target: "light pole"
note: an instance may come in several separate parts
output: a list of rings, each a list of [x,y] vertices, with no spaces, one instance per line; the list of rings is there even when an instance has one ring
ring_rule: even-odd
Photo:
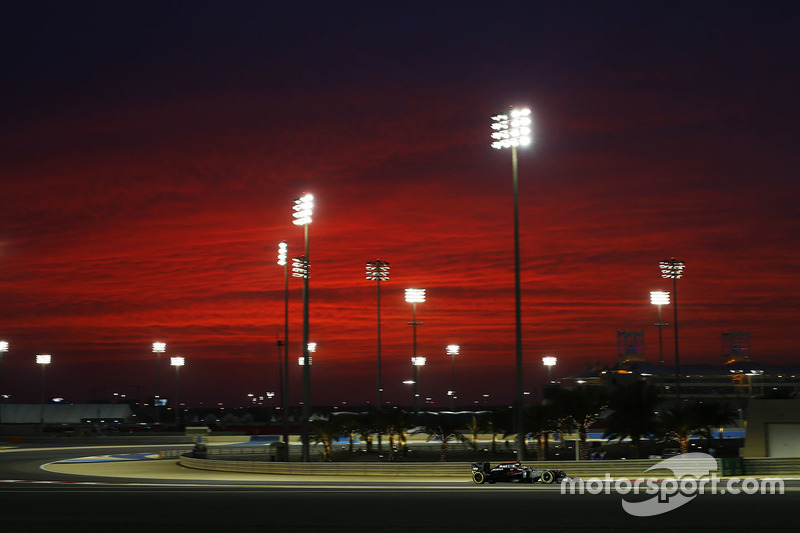
[[[405,301],[412,304],[413,316],[413,321],[407,323],[413,327],[413,350],[412,363],[414,366],[414,406],[415,414],[418,414],[419,410],[418,371],[418,367],[424,365],[425,362],[423,357],[420,365],[417,356],[417,333],[416,331],[417,325],[423,325],[416,320],[416,307],[417,303],[424,303],[426,299],[425,293],[426,289],[418,289],[410,288],[405,290]]]
[[[381,354],[381,281],[389,281],[389,273],[390,267],[388,262],[376,259],[366,263],[366,279],[369,281],[376,281],[377,291],[377,407],[379,412],[382,405],[382,379]],[[380,433],[379,435],[379,451],[380,449]]]
[[[515,318],[516,340],[516,384],[515,415],[517,434],[517,460],[525,460],[525,438],[523,407],[524,392],[523,385],[521,302],[520,263],[519,227],[518,188],[517,155],[517,147],[530,145],[532,141],[532,126],[531,111],[527,109],[517,109],[512,107],[509,111],[492,116],[492,148],[498,149],[511,148],[514,202],[514,251],[515,273]]]
[[[304,226],[304,271],[302,276],[303,282],[303,358],[308,359],[309,325],[309,228],[314,206],[314,197],[306,192],[303,196],[294,200],[293,211],[293,224]],[[311,379],[310,375],[311,365],[307,364],[303,366],[303,399],[301,428],[302,450],[302,460],[307,463],[310,459],[309,425],[311,396]]]
[[[51,355],[45,354],[36,355],[36,363],[41,366],[40,397],[40,423],[43,428],[44,422],[45,392],[45,366],[51,363]]]
[[[156,422],[160,422],[160,414],[161,410],[160,406],[161,396],[161,367],[160,358],[161,354],[165,353],[166,347],[166,343],[162,342],[152,342],[152,352],[156,354],[157,366],[157,382],[156,393],[154,399],[154,404],[156,415]]]
[[[298,366],[306,366],[306,361],[308,361],[308,365],[313,364],[313,356],[309,355],[316,352],[317,343],[313,342],[309,342],[307,346],[308,356],[304,355],[298,357]]]
[[[0,341],[0,424],[2,424],[2,402],[3,398],[2,391],[2,363],[3,355],[9,351],[9,343],[6,341]]]
[[[414,355],[411,359],[412,365],[414,369],[414,404],[415,414],[419,414],[419,368],[426,365],[426,357],[418,356]]]
[[[288,429],[288,416],[290,388],[289,383],[289,375],[288,334],[289,312],[289,286],[288,263],[287,259],[288,255],[288,242],[282,241],[279,245],[277,264],[284,267],[284,338],[282,342],[278,340],[279,358],[279,367],[280,365],[281,355],[280,351],[282,345],[284,350],[283,359],[283,369],[281,374],[280,387],[281,400],[282,404],[282,425],[283,441],[286,446],[287,452],[285,457],[288,462],[288,446],[289,442]]]
[[[369,281],[376,281],[377,291],[377,405],[377,412],[379,417],[382,407],[382,394],[383,390],[382,385],[381,344],[381,281],[389,281],[389,273],[390,267],[388,262],[376,259],[366,263],[366,279]],[[378,452],[381,452],[382,446],[381,431],[378,431]]]
[[[673,280],[673,307],[674,339],[675,370],[676,390],[676,397],[679,405],[681,400],[680,379],[680,368],[678,334],[678,305],[677,280],[682,278],[683,272],[685,268],[684,262],[673,257],[668,260],[660,261],[660,267],[662,278]]]
[[[450,395],[451,410],[455,411],[455,401],[456,397],[455,382],[455,356],[459,355],[460,349],[459,345],[452,344],[446,347],[446,352],[451,358],[451,389],[448,393],[449,397]]]
[[[669,305],[670,301],[670,293],[665,291],[650,291],[651,304],[657,306],[658,314],[658,322],[654,325],[658,327],[659,351],[659,356],[660,364],[664,365],[663,347],[662,326],[667,326],[668,324],[662,322],[662,305]]]
[[[551,381],[551,371],[552,367],[556,365],[557,361],[557,358],[553,356],[546,356],[542,357],[542,361],[543,365],[547,368],[547,381],[549,385]]]
[[[175,414],[175,423],[178,424],[180,419],[179,414],[180,405],[179,396],[179,371],[180,367],[184,366],[185,362],[185,358],[181,356],[170,357],[170,363],[175,369],[175,400],[174,404]]]

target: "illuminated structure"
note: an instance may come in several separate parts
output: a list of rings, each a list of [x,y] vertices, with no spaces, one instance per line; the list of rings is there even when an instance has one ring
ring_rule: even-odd
[[[2,405],[3,401],[2,388],[2,363],[3,355],[9,351],[9,343],[6,341],[0,341],[0,424],[2,424]]]
[[[662,261],[659,263],[662,278],[673,280],[673,311],[674,333],[675,378],[676,396],[678,403],[681,401],[681,394],[680,375],[681,371],[679,354],[678,311],[678,303],[677,280],[682,278],[685,267],[684,262],[673,257],[668,260]]]
[[[45,369],[47,365],[51,363],[52,356],[48,354],[36,355],[36,363],[41,366],[40,397],[40,424],[44,425],[45,388]]]
[[[382,373],[381,350],[381,281],[389,281],[389,273],[390,267],[388,262],[376,259],[366,263],[366,280],[371,281],[376,281],[377,291],[377,409],[380,411],[382,407]],[[380,452],[380,432],[378,436],[379,448]]]
[[[448,392],[449,398],[450,396],[451,410],[455,409],[456,390],[455,385],[455,359],[457,355],[459,355],[460,350],[460,346],[455,344],[446,346],[446,352],[451,358],[451,388]]]
[[[288,448],[289,439],[288,432],[288,421],[289,399],[290,395],[288,333],[289,325],[289,300],[288,249],[288,244],[285,240],[279,243],[278,254],[278,259],[277,264],[283,267],[284,273],[284,339],[277,341],[279,365],[279,372],[281,373],[280,382],[280,390],[282,410],[282,435],[283,441]],[[281,358],[281,348],[283,348],[283,358]],[[284,457],[288,460],[288,454]]]
[[[521,296],[520,267],[519,222],[518,192],[517,147],[531,145],[533,133],[531,113],[530,109],[518,109],[511,107],[508,111],[492,116],[492,148],[499,149],[511,148],[514,203],[514,250],[515,272],[515,319],[516,341],[516,393],[514,411],[514,415],[517,434],[517,460],[525,460],[524,422],[523,405],[524,396],[523,383]]]
[[[175,369],[175,399],[174,403],[175,417],[175,423],[177,424],[180,420],[180,410],[179,391],[180,393],[179,384],[179,368],[185,365],[185,358],[181,356],[170,357],[170,363]]]
[[[413,348],[412,365],[414,365],[414,410],[417,415],[419,411],[419,398],[418,367],[425,365],[425,358],[417,358],[417,325],[423,325],[416,320],[416,307],[417,303],[424,303],[426,299],[426,289],[420,289],[410,288],[405,290],[405,301],[412,304],[413,316],[413,321],[407,323],[413,327]]]
[[[556,365],[557,361],[557,358],[553,356],[543,356],[542,361],[543,365],[547,368],[547,378],[548,384],[552,382],[551,371],[552,367]]]
[[[651,291],[650,294],[651,300],[651,304],[657,306],[658,314],[658,322],[654,325],[658,327],[659,349],[659,360],[660,364],[664,365],[663,345],[662,327],[668,325],[662,321],[662,305],[669,305],[670,301],[670,293],[665,291]]]
[[[304,245],[305,251],[302,262],[303,268],[302,276],[303,282],[303,337],[302,341],[304,361],[309,359],[308,349],[309,337],[309,226],[311,222],[314,204],[314,197],[307,193],[294,200],[293,211],[293,224],[304,226]],[[310,375],[311,365],[307,364],[303,366],[303,401],[301,427],[302,453],[302,460],[307,463],[310,459],[309,424],[311,402],[311,379]]]

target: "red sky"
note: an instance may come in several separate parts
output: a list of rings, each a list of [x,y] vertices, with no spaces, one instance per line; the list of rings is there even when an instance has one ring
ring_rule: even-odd
[[[310,337],[318,343],[312,376],[314,404],[375,401],[376,290],[364,277],[364,262],[377,258],[391,262],[391,280],[381,286],[385,400],[409,404],[412,392],[400,382],[411,377],[411,306],[402,300],[405,287],[427,288],[428,301],[418,306],[418,352],[429,357],[420,379],[421,393],[444,406],[451,372],[444,346],[458,342],[457,389],[465,405],[490,393],[491,403],[509,402],[513,394],[514,332],[511,154],[489,148],[489,116],[511,104],[531,106],[537,135],[533,147],[519,153],[525,385],[532,391],[543,381],[542,355],[558,356],[554,377],[575,373],[588,362],[615,363],[617,330],[645,331],[648,360],[657,359],[656,313],[648,291],[671,288],[659,275],[658,261],[674,256],[686,261],[686,277],[678,283],[682,362],[721,363],[721,332],[750,331],[753,359],[769,364],[797,362],[800,327],[797,106],[798,68],[794,3],[585,3],[515,2],[382,5],[354,2],[276,8],[268,4],[158,3],[122,7],[90,2],[76,6],[55,2],[5,8],[3,38],[8,77],[5,119],[0,124],[0,173],[4,200],[0,218],[0,336],[12,345],[2,364],[2,391],[16,402],[38,402],[39,374],[34,355],[50,352],[46,394],[76,401],[155,389],[156,367],[150,343],[165,340],[169,355],[184,355],[180,396],[191,404],[244,404],[246,394],[278,389],[276,341],[283,332],[283,271],[275,262],[278,242],[286,239],[292,256],[301,254],[303,229],[291,225],[291,201],[306,190],[317,197],[311,239]],[[292,362],[300,352],[301,281],[292,279],[289,334]],[[293,403],[299,400],[299,370],[293,362]],[[165,393],[172,388],[172,369],[164,362]]]

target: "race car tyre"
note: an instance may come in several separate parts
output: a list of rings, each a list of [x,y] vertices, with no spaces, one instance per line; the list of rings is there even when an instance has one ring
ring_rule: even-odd
[[[555,474],[551,471],[547,470],[543,472],[542,473],[540,479],[542,483],[548,484],[552,484],[555,480]]]
[[[473,480],[475,484],[483,484],[485,481],[485,476],[483,472],[473,472]]]

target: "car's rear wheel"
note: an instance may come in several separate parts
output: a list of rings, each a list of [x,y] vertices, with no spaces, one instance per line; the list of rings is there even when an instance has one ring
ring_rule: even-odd
[[[473,480],[475,484],[482,484],[486,481],[485,476],[483,472],[478,471],[473,473]]]
[[[543,472],[542,473],[540,479],[542,483],[548,484],[552,484],[555,480],[555,474],[551,471],[547,470]]]

